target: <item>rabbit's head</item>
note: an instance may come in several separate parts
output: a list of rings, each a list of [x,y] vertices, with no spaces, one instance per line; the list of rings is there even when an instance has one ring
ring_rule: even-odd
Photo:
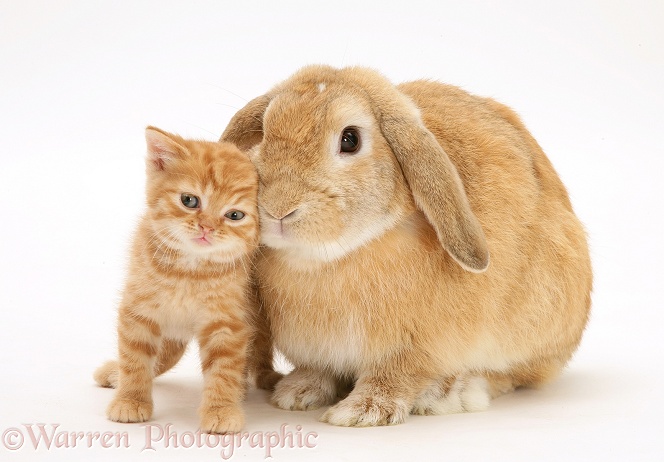
[[[361,68],[334,69],[326,66],[311,66],[303,69],[268,93],[251,101],[234,116],[221,138],[249,150],[260,177],[259,202],[262,242],[267,246],[285,251],[294,259],[331,261],[341,258],[400,223],[417,209],[421,210],[435,231],[442,246],[465,270],[483,272],[488,266],[489,256],[483,232],[469,205],[459,175],[442,148],[422,121],[418,108],[392,84],[374,71]]]

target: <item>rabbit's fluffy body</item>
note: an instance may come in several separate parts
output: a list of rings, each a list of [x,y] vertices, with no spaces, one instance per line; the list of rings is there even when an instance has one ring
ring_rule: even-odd
[[[308,409],[334,403],[346,382],[354,387],[349,396],[325,412],[322,419],[334,424],[360,426],[399,423],[410,413],[435,414],[485,408],[490,398],[520,386],[538,386],[557,375],[578,346],[589,314],[592,275],[585,234],[572,209],[565,189],[543,151],[510,109],[490,99],[473,96],[455,87],[429,81],[418,81],[394,86],[373,71],[360,68],[335,69],[317,66],[305,68],[237,113],[222,137],[250,149],[261,180],[259,196],[263,249],[257,263],[257,286],[274,344],[296,368],[276,385],[273,402],[288,409]],[[355,127],[361,139],[357,153],[339,152],[339,136],[346,127]]]

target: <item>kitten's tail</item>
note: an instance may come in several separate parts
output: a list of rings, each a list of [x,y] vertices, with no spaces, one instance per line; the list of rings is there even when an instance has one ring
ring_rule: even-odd
[[[156,360],[153,373],[153,377],[158,376],[171,369],[182,357],[187,347],[187,343],[169,339],[165,339],[161,344],[159,350],[159,354]],[[93,376],[98,385],[108,388],[116,388],[118,383],[119,365],[117,360],[110,360],[105,363],[96,370]]]
[[[101,366],[95,371],[93,376],[98,385],[108,388],[116,388],[118,380],[118,372],[119,368],[117,360],[110,360]]]

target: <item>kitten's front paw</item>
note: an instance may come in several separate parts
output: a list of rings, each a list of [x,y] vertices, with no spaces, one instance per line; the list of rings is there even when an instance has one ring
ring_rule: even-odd
[[[404,422],[409,413],[409,406],[404,401],[397,399],[391,400],[379,395],[361,395],[353,393],[336,405],[330,408],[321,416],[320,420],[334,425],[343,426],[363,427],[391,425],[399,424]]]
[[[201,423],[200,428],[202,432],[213,434],[220,434],[238,432],[243,428],[245,421],[243,410],[240,406],[226,406],[224,407],[212,407],[201,410]]]
[[[109,419],[113,421],[127,423],[144,422],[150,419],[153,409],[153,404],[151,403],[125,399],[114,399],[107,408],[107,415]]]
[[[336,398],[336,384],[334,378],[316,371],[305,369],[296,369],[276,384],[274,392],[271,398],[271,402],[276,406],[282,409],[289,410],[309,410],[316,409],[330,404],[334,402]]]

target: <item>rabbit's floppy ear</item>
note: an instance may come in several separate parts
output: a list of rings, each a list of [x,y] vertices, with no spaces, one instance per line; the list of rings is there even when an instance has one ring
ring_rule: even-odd
[[[263,135],[263,116],[265,111],[271,100],[268,95],[263,95],[253,99],[248,103],[233,116],[228,125],[221,136],[220,141],[226,141],[234,144],[243,150],[247,150],[261,142]]]
[[[373,100],[382,133],[400,164],[415,201],[436,231],[439,241],[452,258],[466,270],[477,273],[485,271],[489,264],[489,252],[482,227],[472,211],[461,180],[455,167],[432,133],[427,129],[419,115],[419,111],[407,97],[393,87],[397,95],[384,95]]]

